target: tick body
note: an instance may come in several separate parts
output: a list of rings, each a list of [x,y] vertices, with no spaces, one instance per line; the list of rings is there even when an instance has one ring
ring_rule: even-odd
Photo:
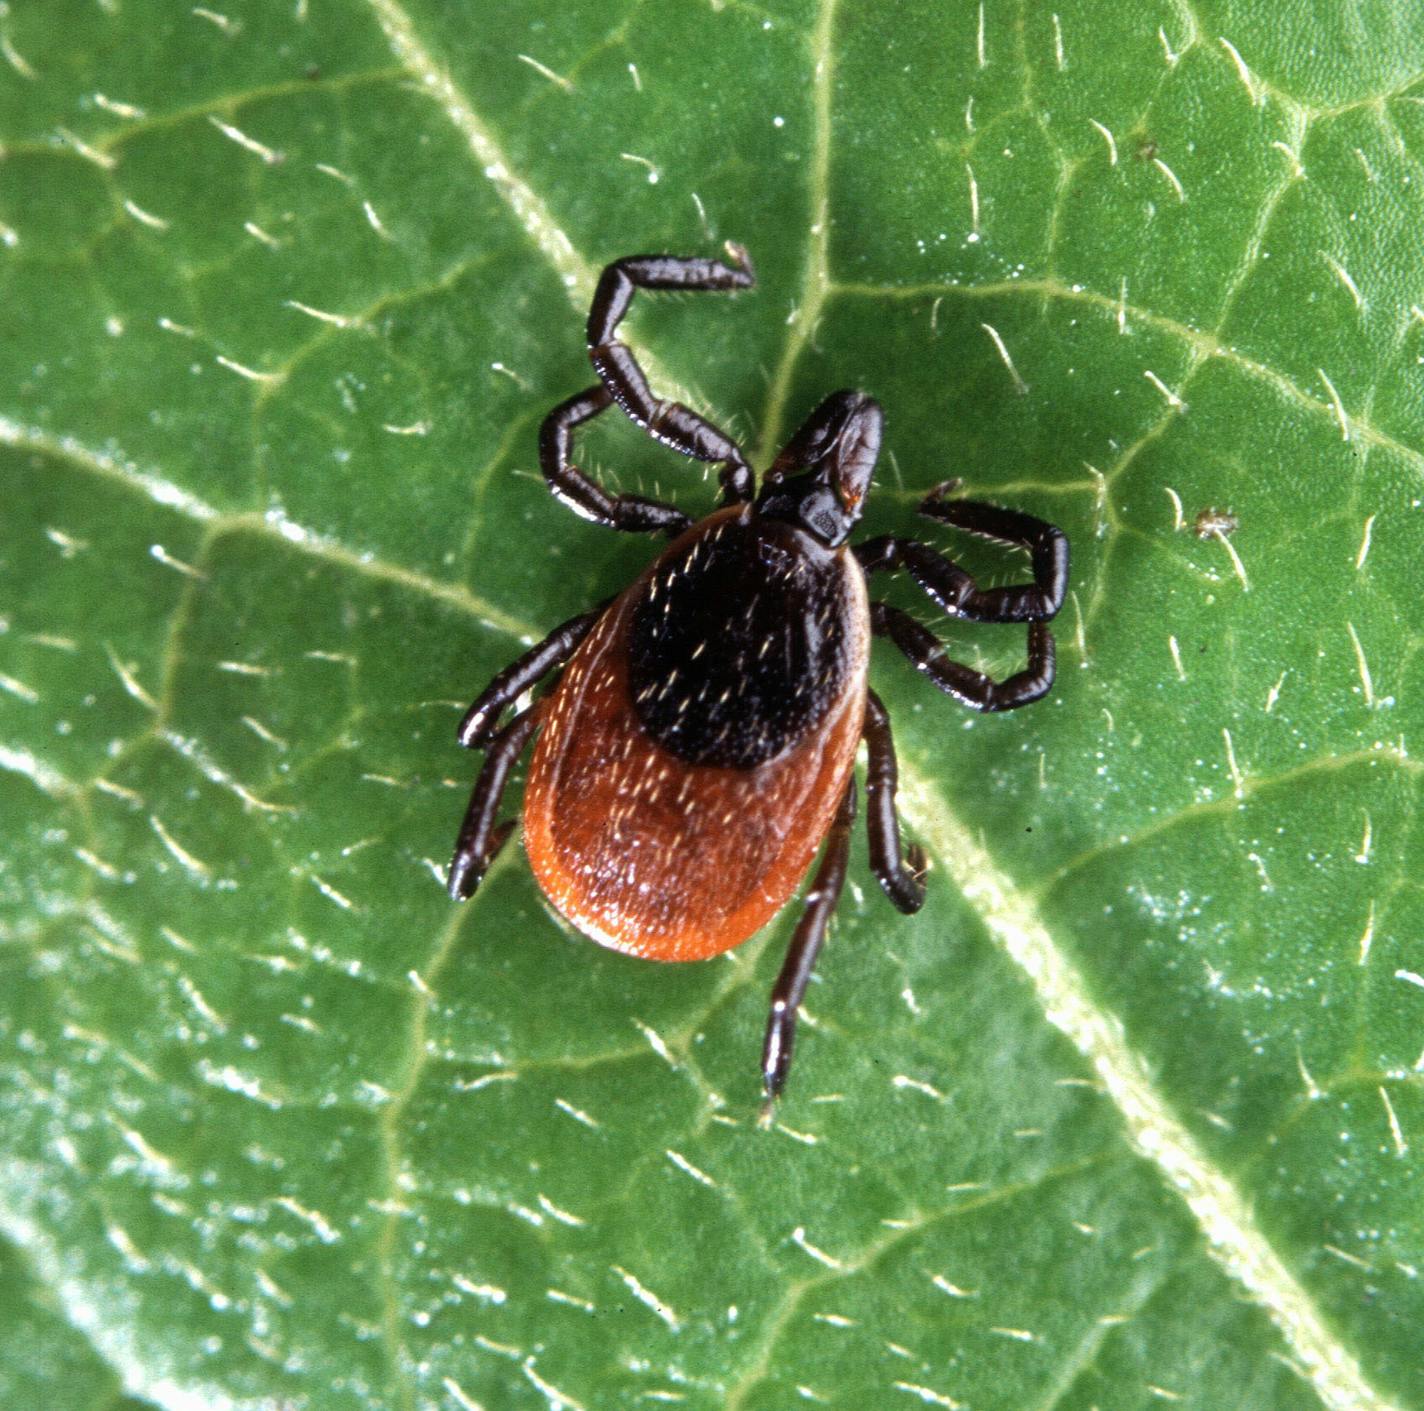
[[[792,526],[762,519],[746,507],[733,506],[688,529],[604,615],[572,659],[548,705],[526,788],[525,842],[536,878],[557,909],[585,934],[615,949],[659,960],[697,960],[736,946],[760,929],[795,890],[825,836],[850,776],[863,726],[869,619],[863,576],[845,552],[828,550]]]
[[[1032,583],[987,589],[935,548],[891,535],[850,546],[882,439],[881,408],[859,391],[836,392],[816,409],[764,475],[760,492],[738,444],[689,408],[658,398],[616,330],[636,288],[736,290],[754,283],[745,251],[729,245],[731,262],[635,255],[605,269],[588,319],[588,350],[601,382],[554,408],[540,433],[540,464],[553,492],[587,518],[616,529],[668,534],[673,541],[630,587],[606,605],[567,621],[493,680],[462,719],[459,740],[487,752],[457,842],[448,885],[456,900],[471,896],[514,825],[497,817],[513,764],[537,731],[524,801],[525,844],[536,879],[556,909],[584,934],[610,948],[658,961],[698,960],[735,947],[760,929],[792,896],[821,849],[822,857],[774,990],[761,1066],[766,1096],[777,1097],[789,1071],[798,1007],[844,881],[856,801],[855,760],[860,740],[867,742],[867,821],[872,869],[892,903],[909,914],[923,902],[924,858],[916,847],[902,853],[894,801],[897,771],[888,715],[866,682],[871,637],[886,636],[939,688],[976,710],[1005,710],[1041,698],[1053,685],[1054,648],[1047,626],[1067,591],[1068,545],[1057,528],[1015,511],[948,498],[948,484],[930,492],[920,513],[981,536],[1025,547],[1033,559]],[[687,456],[720,465],[724,507],[696,524],[670,503],[605,492],[570,460],[574,429],[615,404],[649,434]],[[908,614],[868,597],[870,575],[905,569],[943,613],[973,621],[1028,624],[1028,666],[1000,682],[949,658],[935,634]],[[501,725],[506,709],[555,671],[553,688]]]

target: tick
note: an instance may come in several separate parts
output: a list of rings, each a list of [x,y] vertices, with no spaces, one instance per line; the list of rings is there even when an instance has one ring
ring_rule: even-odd
[[[637,290],[737,291],[756,280],[744,249],[728,244],[728,261],[660,255],[627,256],[604,269],[591,304],[586,341],[599,382],[553,409],[539,432],[540,467],[554,495],[583,517],[611,529],[667,535],[673,541],[622,594],[565,622],[495,677],[462,718],[459,743],[486,752],[456,843],[447,886],[456,901],[470,897],[515,825],[497,817],[512,768],[537,731],[523,804],[524,842],[535,878],[554,908],[584,935],[616,951],[660,961],[691,961],[715,955],[743,943],[787,903],[821,849],[822,856],[773,990],[761,1071],[768,1102],[782,1092],[791,1063],[797,1012],[845,880],[857,795],[854,768],[859,742],[866,741],[867,830],[872,871],[893,905],[907,915],[922,906],[926,860],[917,845],[902,850],[896,806],[897,768],[889,717],[866,678],[871,637],[886,637],[937,687],[973,710],[1004,711],[1037,701],[1053,686],[1055,653],[1047,623],[1060,609],[1068,578],[1069,542],[1057,527],[1014,510],[949,498],[952,482],[936,487],[918,508],[929,519],[1030,552],[1032,583],[981,588],[967,571],[930,545],[891,534],[848,545],[870,485],[883,431],[881,407],[858,390],[835,391],[814,410],[757,483],[743,451],[727,434],[684,405],[658,397],[617,329]],[[570,459],[576,430],[615,405],[640,429],[683,455],[720,467],[721,507],[697,522],[670,503],[602,488]],[[950,658],[934,632],[901,609],[868,596],[871,576],[904,570],[942,613],[975,623],[1027,623],[1027,665],[1001,681]],[[523,694],[557,671],[552,689],[504,720]]]

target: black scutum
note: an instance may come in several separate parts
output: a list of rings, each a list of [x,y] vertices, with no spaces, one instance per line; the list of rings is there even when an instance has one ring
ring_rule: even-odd
[[[776,757],[816,726],[845,680],[848,597],[842,558],[788,526],[749,516],[722,519],[659,566],[634,608],[630,626],[629,683],[634,706],[643,725],[661,745],[682,760],[695,764],[751,769]]]

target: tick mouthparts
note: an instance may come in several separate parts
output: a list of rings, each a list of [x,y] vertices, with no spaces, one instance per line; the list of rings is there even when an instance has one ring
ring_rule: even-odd
[[[765,478],[770,484],[807,471],[835,489],[843,504],[852,509],[865,497],[878,456],[883,426],[883,413],[878,403],[862,392],[848,389],[833,393],[822,402],[785,445]]]
[[[861,394],[855,394],[861,403],[851,410],[840,429],[834,454],[835,474],[835,487],[843,503],[850,510],[857,509],[867,493],[879,453],[883,424],[883,414],[879,404]]]

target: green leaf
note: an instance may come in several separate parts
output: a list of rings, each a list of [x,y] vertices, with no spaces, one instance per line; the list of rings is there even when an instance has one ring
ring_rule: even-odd
[[[57,1408],[788,1408],[1424,1408],[1421,1026],[1420,652],[1424,165],[1424,6],[1407,3],[868,3],[452,6],[421,0],[259,0],[222,7],[18,0],[0,8],[0,809],[0,1405]],[[639,298],[629,329],[659,389],[681,389],[766,457],[824,392],[862,386],[887,407],[888,447],[865,531],[922,532],[996,582],[1023,566],[914,518],[917,498],[942,479],[1064,525],[1076,558],[1054,696],[1027,711],[971,718],[881,647],[872,674],[896,721],[907,828],[932,854],[929,903],[905,920],[879,897],[858,842],[849,893],[811,995],[793,1082],[770,1131],[757,1129],[757,1054],[768,989],[795,911],[723,960],[663,968],[598,950],[555,922],[512,847],[470,905],[452,907],[438,882],[476,765],[452,739],[461,708],[528,641],[626,584],[653,549],[568,516],[536,475],[539,418],[590,379],[580,325],[599,265],[636,249],[710,253],[739,239],[761,273],[752,295]],[[623,424],[591,430],[586,459],[608,483],[710,508],[715,487]],[[1022,659],[1021,629],[937,623],[956,655],[1001,673]]]

